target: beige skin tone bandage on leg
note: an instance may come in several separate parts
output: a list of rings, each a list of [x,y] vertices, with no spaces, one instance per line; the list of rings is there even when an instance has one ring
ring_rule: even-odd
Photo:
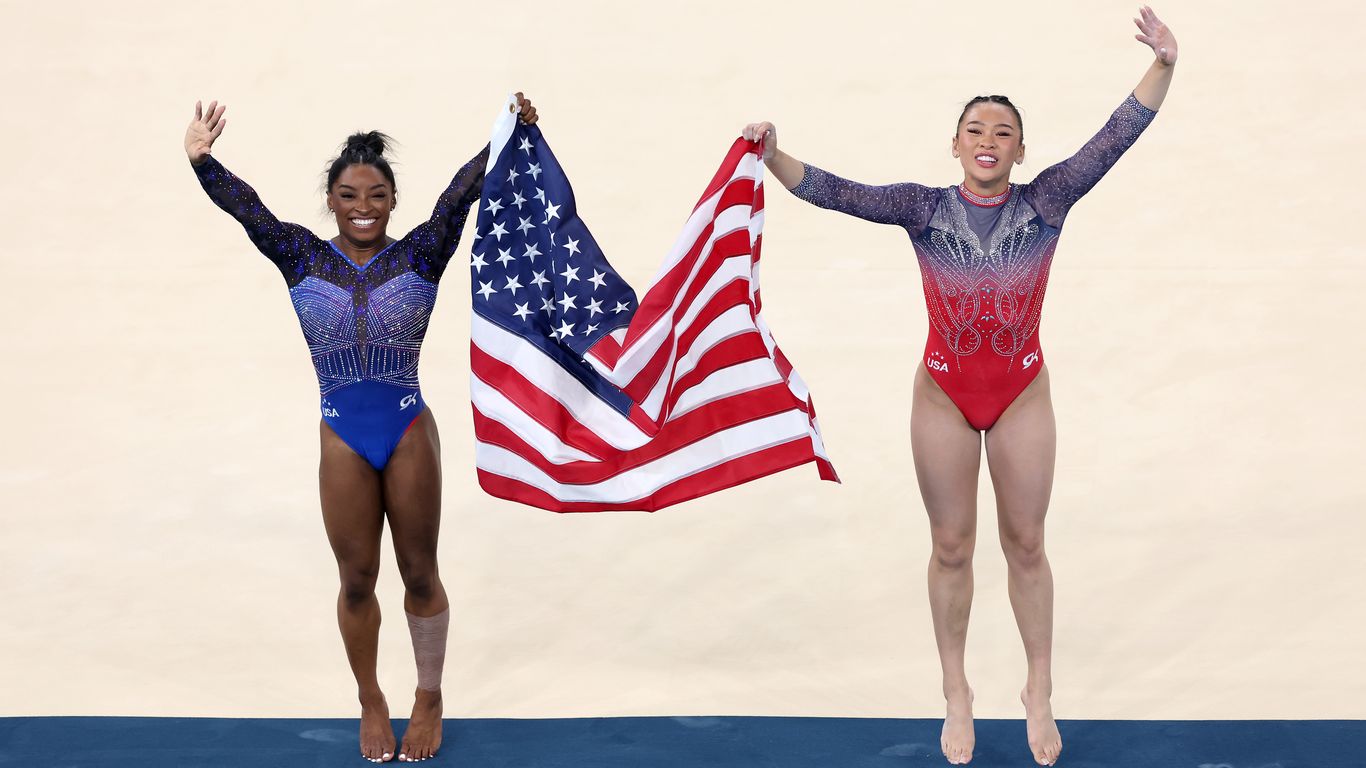
[[[440,613],[430,617],[419,617],[407,612],[407,620],[413,645],[417,671],[417,687],[424,690],[435,691],[440,689],[446,649],[450,615],[448,608]]]

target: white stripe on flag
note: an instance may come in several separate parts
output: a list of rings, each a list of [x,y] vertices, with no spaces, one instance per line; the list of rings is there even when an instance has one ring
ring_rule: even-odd
[[[749,422],[718,432],[641,466],[627,470],[601,482],[589,484],[568,484],[559,482],[516,454],[496,445],[480,442],[476,446],[476,463],[480,469],[529,484],[564,502],[628,503],[645,497],[668,485],[726,461],[798,439],[806,440],[810,425],[804,413],[793,410]]]

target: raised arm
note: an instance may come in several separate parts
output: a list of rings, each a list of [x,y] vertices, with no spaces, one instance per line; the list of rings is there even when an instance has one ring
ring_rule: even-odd
[[[875,186],[850,181],[798,160],[777,147],[776,129],[771,123],[762,122],[747,125],[741,134],[748,140],[764,142],[763,156],[767,167],[781,183],[799,198],[818,206],[879,223],[900,225],[914,237],[924,230],[938,202],[938,190],[913,183],[903,183]]]
[[[1154,50],[1155,59],[1131,95],[1114,111],[1105,125],[1073,156],[1042,171],[1027,187],[1025,196],[1047,224],[1060,226],[1071,206],[1092,189],[1137,139],[1152,121],[1168,90],[1177,56],[1177,43],[1170,30],[1145,6],[1140,11],[1142,18],[1134,20],[1142,32],[1135,37]]]
[[[185,144],[187,156],[202,187],[217,206],[234,217],[244,228],[254,245],[277,265],[288,279],[294,273],[308,241],[315,236],[301,225],[280,222],[263,204],[254,189],[227,169],[210,154],[213,144],[223,131],[226,121],[223,116],[226,107],[213,102],[205,112],[197,101],[194,118],[186,131]]]
[[[412,239],[419,268],[428,279],[439,279],[457,247],[470,207],[480,199],[489,150],[488,144],[457,172],[446,189],[439,197],[430,218],[412,231],[408,237]],[[518,92],[519,121],[529,125],[538,122],[537,111],[530,101]]]

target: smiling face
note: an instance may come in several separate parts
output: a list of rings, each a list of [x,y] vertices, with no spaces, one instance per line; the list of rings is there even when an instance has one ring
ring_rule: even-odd
[[[1024,162],[1024,148],[1021,128],[1013,110],[1003,104],[988,102],[980,102],[969,107],[963,116],[952,142],[952,151],[964,168],[965,184],[976,193],[994,195],[1004,191],[1008,184],[1012,165]]]
[[[335,214],[339,231],[345,239],[360,247],[381,246],[385,244],[387,224],[395,201],[393,186],[379,169],[372,165],[364,164],[352,164],[341,171],[327,195],[328,206]]]

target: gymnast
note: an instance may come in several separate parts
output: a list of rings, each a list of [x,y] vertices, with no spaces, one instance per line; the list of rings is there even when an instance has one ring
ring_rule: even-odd
[[[1011,183],[1011,169],[1025,159],[1022,122],[1017,108],[1004,96],[979,96],[966,103],[949,148],[963,167],[963,181],[954,186],[937,188],[911,183],[871,186],[846,180],[798,160],[778,148],[775,126],[765,121],[744,127],[745,139],[764,142],[765,164],[794,195],[815,205],[906,229],[919,262],[929,318],[929,338],[913,386],[911,440],[917,479],[930,522],[932,552],[928,570],[929,596],[947,703],[940,745],[950,764],[968,764],[975,744],[971,690],[965,673],[964,652],[973,588],[972,558],[975,544],[977,483],[983,439],[997,502],[1000,538],[1008,566],[1010,599],[1025,649],[1028,667],[1023,699],[1029,747],[1038,765],[1053,765],[1063,745],[1051,708],[1053,581],[1044,546],[1044,524],[1054,476],[1056,433],[1047,372],[1038,333],[1048,272],[1060,231],[1071,207],[1096,184],[1147,127],[1164,101],[1177,59],[1177,43],[1170,29],[1146,6],[1140,9],[1137,39],[1152,49],[1156,57],[1139,83],[1095,136],[1071,157],[1042,171],[1030,183]]]
[[[185,149],[197,178],[212,201],[243,225],[251,241],[282,272],[312,356],[321,392],[320,496],[324,526],[339,568],[338,623],[361,703],[360,752],[373,763],[392,760],[396,741],[376,671],[380,609],[374,590],[379,567],[382,527],[387,517],[405,592],[404,602],[417,668],[415,704],[397,756],[400,761],[419,761],[435,756],[442,742],[441,682],[449,622],[449,602],[438,574],[437,543],[440,519],[441,475],[437,426],[419,391],[418,357],[441,277],[455,251],[470,207],[480,198],[488,147],[465,164],[440,196],[430,217],[397,241],[386,233],[397,202],[395,178],[387,158],[389,137],[375,131],[351,135],[326,172],[326,201],[339,233],[327,241],[300,225],[281,222],[264,206],[254,190],[215,159],[210,150],[225,128],[225,106],[213,101],[205,111],[199,102],[185,136]],[[519,119],[531,125],[537,121],[536,109],[518,93]]]

